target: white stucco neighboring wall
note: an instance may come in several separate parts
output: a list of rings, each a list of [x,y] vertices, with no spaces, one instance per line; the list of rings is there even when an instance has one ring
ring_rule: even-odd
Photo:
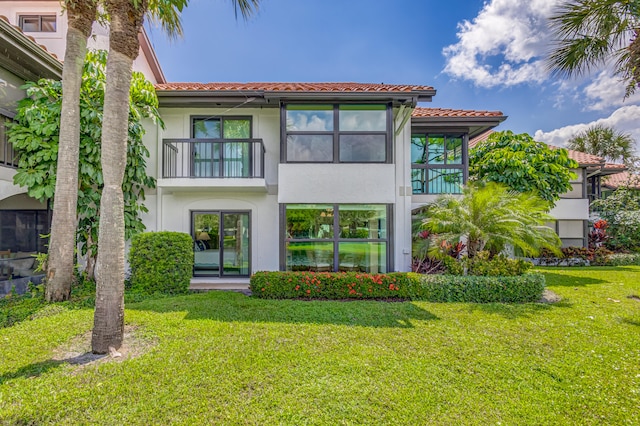
[[[550,215],[554,217],[557,220],[589,220],[589,203],[588,199],[561,199],[556,202],[555,207],[550,211]]]

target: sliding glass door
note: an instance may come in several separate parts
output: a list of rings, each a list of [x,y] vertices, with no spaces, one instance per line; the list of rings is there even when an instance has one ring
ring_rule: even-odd
[[[194,239],[194,276],[228,277],[232,276],[245,277],[250,275],[250,212],[211,211],[205,212],[192,212],[192,235]]]

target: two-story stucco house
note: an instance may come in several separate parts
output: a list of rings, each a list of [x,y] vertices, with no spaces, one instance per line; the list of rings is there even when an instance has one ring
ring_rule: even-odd
[[[189,232],[196,248],[194,276],[245,277],[258,270],[366,271],[371,272],[407,271],[411,263],[411,210],[442,193],[456,192],[467,177],[467,148],[469,138],[493,128],[506,118],[499,112],[471,111],[416,108],[419,102],[429,102],[436,91],[430,86],[346,83],[170,83],[156,85],[165,129],[147,126],[146,143],[152,152],[151,171],[158,179],[157,192],[149,197],[150,213],[145,219],[148,229]]]

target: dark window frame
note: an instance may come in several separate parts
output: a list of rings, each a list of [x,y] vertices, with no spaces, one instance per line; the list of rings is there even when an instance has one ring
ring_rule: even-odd
[[[430,136],[440,136],[444,137],[443,154],[446,162],[447,154],[446,142],[447,137],[456,138],[462,138],[462,159],[460,164],[445,164],[414,163],[412,158],[411,170],[423,169],[427,174],[431,170],[442,170],[453,169],[462,170],[463,174],[463,184],[468,183],[469,173],[468,158],[469,142],[468,131],[464,130],[443,130],[433,129],[421,131],[415,128],[411,134],[411,140],[415,137],[425,137],[426,143],[426,158],[429,159],[429,146],[428,141]],[[428,180],[422,182],[423,192],[416,192],[412,189],[412,195],[447,194],[440,192],[429,192]]]
[[[325,102],[317,101],[319,102],[293,102],[281,103],[280,117],[281,121],[281,163],[298,164],[393,164],[393,116],[391,103],[387,102]],[[339,128],[339,118],[340,106],[347,105],[385,105],[386,129],[383,131],[341,131]],[[333,107],[333,131],[288,131],[286,123],[287,115],[287,105],[307,105],[311,106],[316,105],[329,105]],[[331,135],[333,138],[333,159],[330,161],[296,161],[287,159],[287,139],[289,135]],[[385,135],[385,160],[381,161],[344,161],[340,160],[340,135]]]
[[[49,234],[51,227],[51,218],[52,210],[49,209],[49,205],[47,202],[47,209],[4,209],[0,210],[0,229],[0,236],[2,236],[4,228],[13,229],[13,233],[17,232],[16,226],[8,224],[4,222],[7,218],[3,216],[13,214],[16,221],[19,215],[25,215],[22,222],[27,223],[26,217],[32,214],[36,222],[32,222],[35,228],[33,234],[29,236],[31,246],[27,249],[17,248],[13,245],[6,244],[6,240],[4,246],[0,246],[0,250],[9,249],[13,252],[22,251],[48,252],[48,247],[47,240],[39,236]],[[43,225],[43,229],[38,231],[37,227],[39,224]]]
[[[190,115],[190,139],[202,141],[202,143],[213,142],[217,142],[225,140],[234,141],[253,141],[253,116],[243,116],[211,115]],[[195,124],[196,120],[219,120],[220,124],[220,138],[195,138]],[[249,138],[226,138],[224,134],[224,120],[249,120]],[[222,148],[219,153],[220,178],[223,176],[222,169],[224,162],[224,151]],[[194,175],[195,165],[195,147],[192,146],[191,160],[192,173],[190,174]],[[253,150],[250,150],[249,169],[253,170]],[[213,157],[208,160],[212,161]]]
[[[248,274],[224,274],[224,265],[221,263],[218,275],[198,275],[198,277],[239,278],[246,278],[252,276],[252,248],[253,244],[252,237],[253,232],[252,217],[252,210],[239,210],[233,209],[229,210],[211,209],[200,209],[196,210],[190,210],[190,229],[189,233],[195,241],[195,235],[193,235],[195,216],[198,214],[218,214],[220,241],[219,239],[220,249],[220,259],[222,259],[224,252],[223,242],[224,232],[224,215],[241,214],[248,214],[248,227],[247,231],[248,251],[249,255],[248,262]],[[192,277],[195,276],[192,270]]]
[[[18,20],[20,30],[21,28],[24,32],[35,33],[48,33],[50,34],[58,32],[58,25],[57,16],[54,14],[25,14],[23,15],[19,15]],[[24,29],[24,20],[27,18],[38,18],[38,29],[35,31],[28,31]],[[54,18],[54,31],[44,31],[42,23],[43,18]]]
[[[378,242],[387,244],[386,257],[387,273],[394,271],[394,242],[395,238],[394,227],[394,205],[383,203],[283,203],[279,204],[279,222],[280,230],[279,234],[280,248],[280,263],[279,267],[281,271],[286,271],[286,244],[290,242],[333,243],[333,266],[332,271],[336,272],[339,268],[339,244],[347,242],[374,243]],[[334,211],[333,224],[333,238],[300,239],[296,238],[287,238],[286,207],[289,205],[300,205],[303,204],[322,204],[331,205]],[[387,234],[386,239],[377,239],[341,238],[339,235],[339,207],[345,205],[378,205],[386,207],[386,216]]]

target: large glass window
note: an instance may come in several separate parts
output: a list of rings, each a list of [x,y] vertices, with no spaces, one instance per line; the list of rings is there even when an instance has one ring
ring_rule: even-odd
[[[251,119],[247,117],[192,117],[192,135],[194,139],[203,139],[203,141],[193,144],[192,163],[192,175],[196,177],[247,177],[251,170],[251,144],[248,140],[251,136]]]
[[[464,158],[465,134],[413,134],[411,148],[412,170],[412,185],[414,194],[429,194],[460,193],[465,180],[465,163]]]
[[[389,218],[389,207],[385,205],[341,204],[290,204],[284,206],[283,220],[284,224],[285,259],[284,266],[286,270],[295,271],[358,271],[374,273],[388,272],[389,242],[388,224]]]
[[[389,106],[384,104],[342,105],[304,105],[292,104],[286,106],[283,111],[285,123],[285,161],[292,162],[371,163],[384,163],[390,161],[390,148],[391,138],[390,133]]]

